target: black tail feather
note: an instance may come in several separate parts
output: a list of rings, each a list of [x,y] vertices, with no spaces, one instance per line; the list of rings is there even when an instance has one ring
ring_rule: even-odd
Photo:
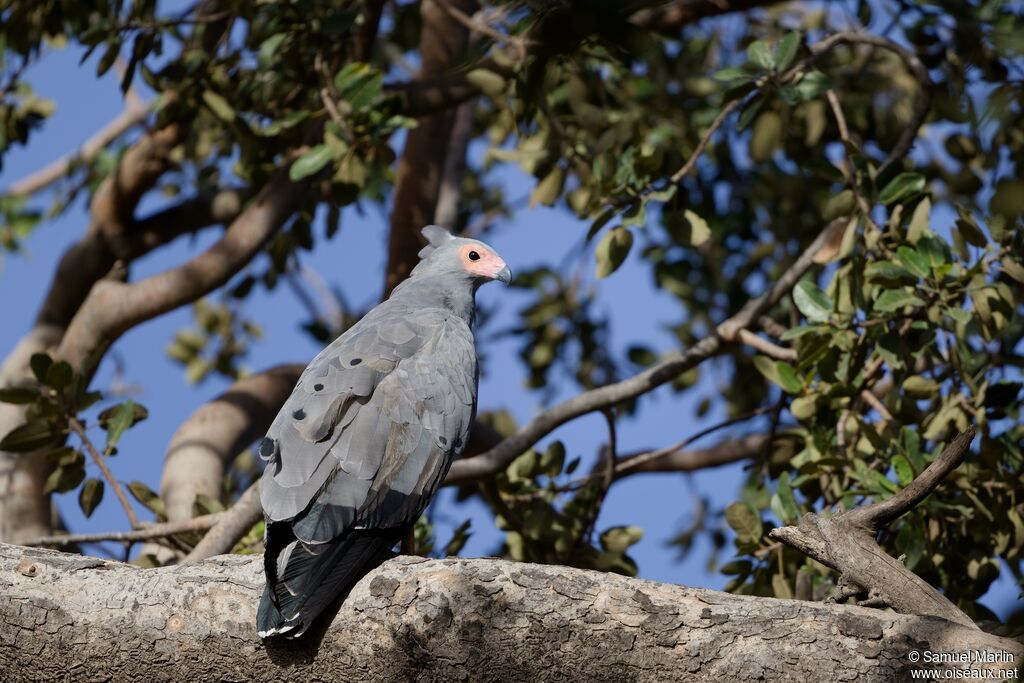
[[[300,637],[326,608],[343,596],[367,573],[388,558],[391,548],[401,539],[404,529],[351,529],[326,544],[307,545],[295,540],[287,523],[269,525],[265,563],[267,582],[257,615],[257,626],[261,636],[284,635],[288,637]],[[288,545],[295,542],[294,547],[278,573],[278,558]]]

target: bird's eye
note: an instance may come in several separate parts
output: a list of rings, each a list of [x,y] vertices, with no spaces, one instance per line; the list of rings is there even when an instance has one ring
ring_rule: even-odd
[[[480,254],[476,251],[470,251],[468,254],[469,259],[472,261],[478,261],[480,258]]]

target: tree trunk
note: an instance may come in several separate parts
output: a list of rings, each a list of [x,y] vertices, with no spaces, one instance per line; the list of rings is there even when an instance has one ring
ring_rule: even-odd
[[[981,651],[1020,663],[1024,650],[1020,644],[940,619],[907,616],[862,608],[739,596],[563,567],[522,564],[486,559],[429,560],[402,556],[384,564],[357,584],[328,627],[317,628],[302,641],[260,642],[254,632],[255,609],[263,582],[259,556],[221,556],[199,563],[150,570],[81,556],[0,544],[0,680],[225,681],[561,680],[566,681],[811,681],[834,680],[889,681],[909,679],[910,651],[954,652]],[[1012,669],[1013,662],[973,666]]]

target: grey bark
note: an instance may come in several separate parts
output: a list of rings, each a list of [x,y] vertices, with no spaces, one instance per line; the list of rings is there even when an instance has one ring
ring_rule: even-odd
[[[357,584],[332,621],[302,642],[261,643],[254,634],[255,609],[263,581],[259,556],[221,556],[198,563],[151,569],[51,551],[0,545],[0,680],[7,682],[46,680],[177,681],[391,681],[396,680],[561,681],[891,681],[909,678],[909,651],[982,651],[1024,657],[1022,645],[938,618],[908,616],[855,607],[739,596],[563,567],[532,565],[485,559],[428,560],[409,556],[391,559]]]

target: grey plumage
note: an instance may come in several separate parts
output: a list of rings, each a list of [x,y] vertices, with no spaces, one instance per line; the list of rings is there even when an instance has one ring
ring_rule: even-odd
[[[258,454],[268,463],[261,482],[261,499],[267,524],[265,567],[268,581],[257,619],[260,635],[300,635],[326,606],[387,556],[388,551],[418,517],[445,476],[452,459],[463,450],[476,411],[477,365],[472,329],[475,288],[491,279],[509,280],[508,268],[491,248],[479,241],[455,238],[437,226],[428,226],[422,233],[430,240],[410,278],[398,286],[391,296],[316,356],[306,369],[260,445]]]

